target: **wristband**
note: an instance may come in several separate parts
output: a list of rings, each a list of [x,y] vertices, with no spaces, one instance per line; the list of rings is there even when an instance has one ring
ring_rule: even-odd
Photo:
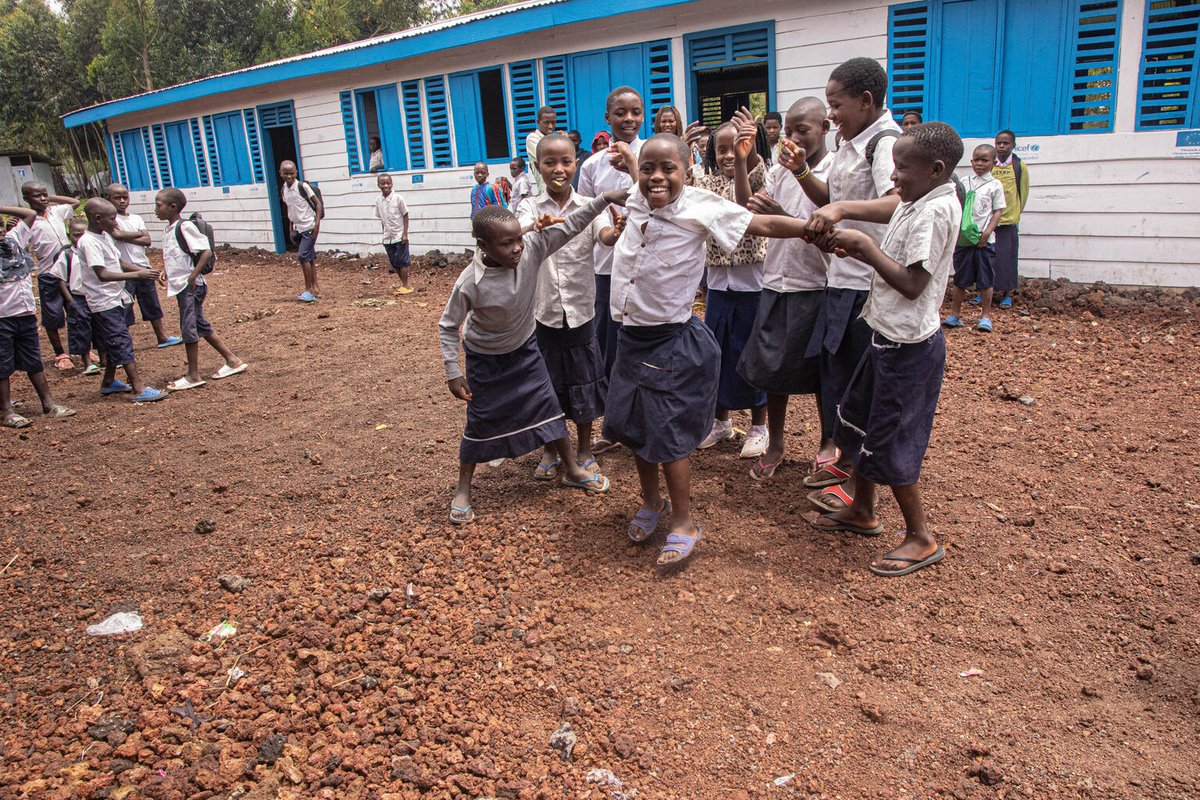
[[[804,167],[803,171],[793,171],[792,173],[797,180],[802,180],[810,175],[812,171],[810,166],[806,163]]]

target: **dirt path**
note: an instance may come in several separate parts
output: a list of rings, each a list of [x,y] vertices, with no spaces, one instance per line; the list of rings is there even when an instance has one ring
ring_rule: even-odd
[[[1056,309],[998,315],[995,335],[956,331],[924,482],[931,519],[949,554],[941,566],[904,580],[875,579],[864,564],[892,539],[831,538],[808,528],[797,459],[764,486],[751,482],[733,444],[695,456],[694,499],[708,533],[693,566],[669,578],[652,573],[653,552],[625,544],[622,522],[636,505],[636,475],[626,454],[603,460],[615,490],[603,499],[529,480],[536,456],[479,472],[476,524],[458,531],[445,523],[464,411],[442,382],[434,328],[456,270],[416,271],[418,293],[392,303],[390,276],[348,260],[326,270],[318,306],[296,304],[297,270],[272,256],[234,253],[223,259],[208,303],[217,329],[252,367],[248,374],[140,408],[97,395],[95,379],[51,374],[53,390],[80,415],[0,436],[0,566],[15,558],[0,578],[0,798],[615,798],[636,789],[638,798],[876,797],[1186,798],[1200,796],[1200,541],[1197,537],[1200,328],[1190,300],[1179,310],[1092,302],[1093,314]],[[182,351],[155,351],[147,325],[136,328],[139,365],[155,386],[181,374]],[[800,460],[816,447],[812,402],[793,401],[789,454]],[[138,607],[146,627],[119,637],[86,637],[85,626]],[[565,721],[578,739],[569,762],[547,743]],[[219,647],[197,639],[226,617],[239,631]],[[611,769],[624,789],[586,782],[590,769]],[[880,510],[890,531],[902,524],[890,497]],[[14,376],[14,397],[31,402],[29,383]],[[239,592],[222,588],[218,575],[249,580]],[[190,701],[198,727],[178,712]],[[220,363],[205,350],[207,373]]]

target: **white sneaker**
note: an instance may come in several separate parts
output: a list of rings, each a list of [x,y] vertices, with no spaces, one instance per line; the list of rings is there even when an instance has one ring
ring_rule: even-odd
[[[747,434],[740,455],[741,458],[757,458],[761,456],[766,452],[769,442],[769,436],[766,426],[762,425],[752,425]]]
[[[708,449],[720,442],[732,439],[735,435],[733,431],[732,420],[727,420],[723,421],[714,419],[713,426],[709,433],[698,446],[698,449]]]

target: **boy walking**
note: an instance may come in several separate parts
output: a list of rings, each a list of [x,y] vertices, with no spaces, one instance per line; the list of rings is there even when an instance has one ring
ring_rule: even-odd
[[[117,209],[116,228],[111,232],[121,259],[142,270],[147,270],[151,268],[146,252],[151,243],[151,237],[141,216],[127,212],[130,200],[128,188],[115,183],[108,186],[106,192],[109,200]],[[160,349],[178,345],[184,341],[179,336],[166,336],[162,320],[164,315],[158,296],[156,283],[152,281],[135,281],[126,288],[140,307],[143,320],[151,324]],[[132,326],[134,320],[131,304],[128,319]]]
[[[969,288],[974,286],[978,292],[982,307],[977,329],[981,332],[992,332],[993,326],[990,317],[995,277],[996,248],[994,231],[1006,206],[1003,185],[991,175],[996,152],[991,145],[982,144],[975,148],[971,163],[974,174],[968,178],[964,185],[966,192],[963,208],[963,219],[954,254],[953,296],[950,314],[942,323],[947,328],[964,327],[959,316]]]
[[[385,173],[378,176],[377,183],[382,196],[376,200],[374,208],[376,218],[382,223],[383,243],[389,262],[390,271],[397,273],[401,282],[395,293],[399,295],[411,294],[413,290],[409,285],[409,269],[411,261],[409,246],[409,215],[407,207],[402,197],[393,191],[393,178]]]
[[[300,302],[314,303],[320,295],[316,270],[316,243],[324,213],[324,207],[322,199],[307,182],[297,180],[298,172],[296,164],[291,161],[282,161],[279,168],[279,175],[282,182],[281,195],[288,210],[289,238],[298,241],[298,260],[303,274],[305,289],[297,298]]]

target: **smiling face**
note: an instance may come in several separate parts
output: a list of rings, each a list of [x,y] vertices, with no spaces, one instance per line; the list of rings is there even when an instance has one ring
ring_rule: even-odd
[[[644,110],[641,98],[635,93],[628,92],[620,94],[613,98],[605,115],[606,123],[610,126],[613,136],[617,139],[627,142],[631,142],[638,136],[644,120]]]
[[[646,198],[651,209],[663,208],[675,200],[683,189],[687,171],[687,167],[676,146],[668,139],[655,139],[644,145],[640,151],[638,183],[639,189]]]
[[[554,137],[543,140],[539,145],[537,153],[538,157],[537,168],[546,187],[551,196],[557,199],[570,192],[571,184],[577,168],[576,152],[570,140],[559,137]]]
[[[717,166],[725,177],[730,178],[734,177],[736,131],[732,125],[726,125],[717,130],[715,137],[715,150]]]
[[[989,173],[994,165],[995,161],[996,153],[995,149],[989,145],[978,145],[973,152],[971,161],[972,169],[977,176],[982,176]]]
[[[122,186],[110,186],[107,192],[107,198],[115,207],[118,214],[124,215],[127,211],[130,200],[128,189]]]
[[[679,119],[671,109],[665,109],[658,115],[658,123],[656,126],[656,132],[661,132],[678,133]]]
[[[1015,145],[1015,139],[1011,134],[1005,133],[1001,133],[995,137],[995,146],[996,156],[999,161],[1007,161],[1013,152]]]
[[[488,237],[477,239],[477,245],[483,253],[486,266],[514,269],[519,263],[525,246],[521,231],[521,226],[516,217],[495,222],[491,228]]]
[[[941,160],[930,161],[927,157],[922,156],[913,140],[903,136],[897,139],[893,151],[894,168],[892,179],[903,202],[915,201],[946,181],[947,167]]]
[[[281,180],[289,186],[293,185],[297,177],[297,169],[294,163],[288,162],[283,162],[279,169],[279,176]]]
[[[389,175],[381,175],[377,180],[377,184],[383,196],[385,197],[391,194],[393,187],[393,178]]]
[[[817,107],[817,102],[813,101],[812,107],[787,112],[782,136],[805,150],[811,161],[814,156],[824,152],[826,137],[830,128],[830,124],[822,108]]]
[[[854,139],[878,116],[878,112],[868,91],[856,96],[847,92],[839,81],[829,80],[826,89],[826,99],[829,109],[828,116],[830,121],[837,129],[844,140],[848,141]]]
[[[772,118],[766,120],[763,124],[768,136],[768,141],[769,145],[774,146],[778,141],[781,133],[782,127],[778,121]]]

